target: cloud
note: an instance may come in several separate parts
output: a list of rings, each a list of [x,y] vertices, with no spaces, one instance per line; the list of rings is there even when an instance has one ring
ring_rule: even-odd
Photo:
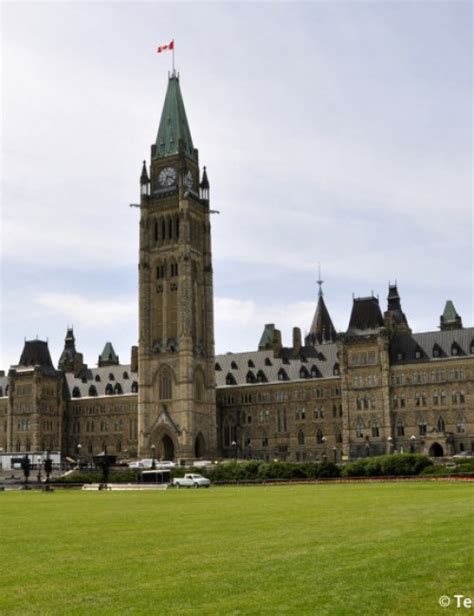
[[[36,298],[36,302],[41,306],[56,314],[63,316],[69,323],[76,323],[91,327],[118,324],[128,322],[132,319],[137,320],[137,298],[121,297],[119,295],[113,300],[107,298],[97,299],[93,299],[76,294],[58,293],[45,293],[40,295]]]

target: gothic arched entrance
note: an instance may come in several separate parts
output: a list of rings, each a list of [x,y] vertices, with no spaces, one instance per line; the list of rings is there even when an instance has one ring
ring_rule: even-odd
[[[161,442],[162,447],[163,457],[165,460],[170,461],[174,460],[175,453],[175,449],[173,441],[168,435],[164,435]]]
[[[196,458],[200,458],[204,455],[205,451],[205,440],[203,435],[201,431],[197,436],[195,441],[194,454]]]
[[[431,446],[429,450],[429,456],[432,457],[443,457],[444,453],[443,447],[438,443],[436,442],[431,445]]]

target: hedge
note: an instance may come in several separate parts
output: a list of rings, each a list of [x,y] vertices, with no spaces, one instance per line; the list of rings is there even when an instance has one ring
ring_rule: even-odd
[[[388,455],[363,458],[349,463],[343,468],[341,473],[343,477],[363,477],[386,476],[405,476],[418,475],[426,468],[432,465],[431,460],[426,456],[418,454],[392,454]]]

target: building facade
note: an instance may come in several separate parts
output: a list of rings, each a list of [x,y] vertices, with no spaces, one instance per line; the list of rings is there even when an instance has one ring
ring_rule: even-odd
[[[293,461],[330,460],[337,461],[391,452],[422,452],[432,456],[446,456],[474,450],[474,328],[465,328],[451,301],[447,302],[437,331],[413,333],[403,312],[397,285],[389,285],[387,308],[383,314],[377,297],[354,298],[347,331],[337,333],[323,297],[321,280],[314,317],[305,339],[295,326],[291,347],[283,346],[280,331],[272,324],[266,325],[256,351],[214,356],[213,289],[209,185],[206,169],[200,170],[198,152],[194,147],[176,72],[170,77],[156,140],[151,149],[150,163],[144,162],[140,179],[139,268],[139,345],[131,348],[130,363],[121,364],[110,341],[106,343],[95,368],[88,368],[77,348],[72,328],[67,330],[63,352],[55,369],[46,341],[26,341],[18,364],[0,374],[0,451],[8,454],[58,451],[67,457],[87,459],[105,450],[125,459],[139,456],[181,460],[231,458],[285,459]]]

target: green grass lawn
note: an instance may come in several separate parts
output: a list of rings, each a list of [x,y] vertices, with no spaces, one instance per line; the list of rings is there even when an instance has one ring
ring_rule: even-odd
[[[466,483],[419,482],[400,483],[222,488],[151,493],[89,492],[52,493],[0,492],[0,614],[67,614],[139,614],[167,616],[177,614],[334,614],[338,615],[431,614],[467,613],[473,610],[438,607],[439,595],[461,593],[474,598],[473,569],[474,507],[473,486]]]

